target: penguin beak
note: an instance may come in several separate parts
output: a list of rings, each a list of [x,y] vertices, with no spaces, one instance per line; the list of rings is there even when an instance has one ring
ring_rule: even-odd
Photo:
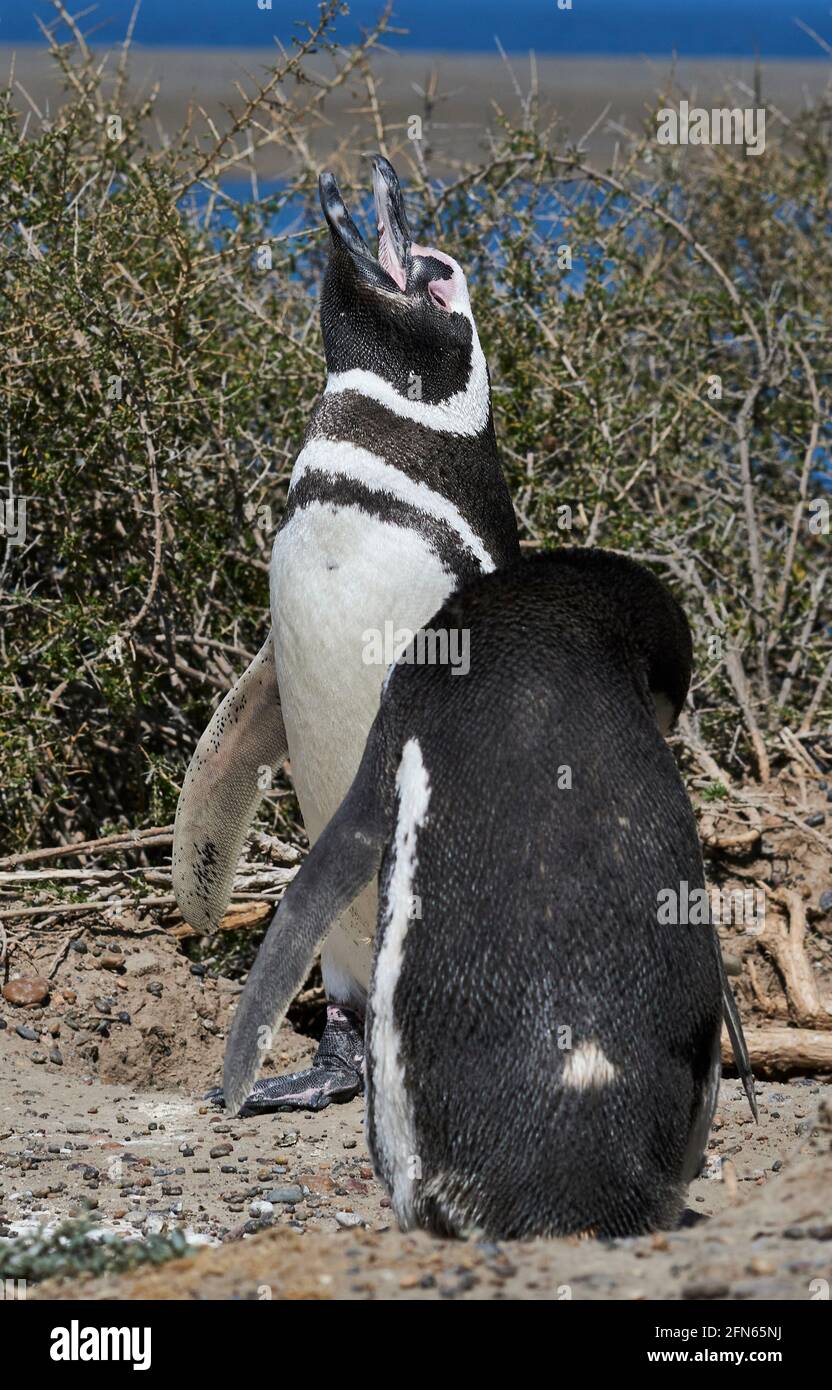
[[[373,162],[373,186],[379,241],[379,263],[404,293],[406,287],[410,260],[411,238],[398,177],[389,161],[378,154]]]
[[[340,193],[337,182],[331,171],[324,171],[319,178],[320,201],[331,234],[333,249],[346,251],[365,280],[386,291],[405,292],[410,261],[410,235],[398,178],[388,161],[379,155],[375,157],[373,165],[373,183],[376,217],[379,235],[379,257],[373,255],[352,219]]]

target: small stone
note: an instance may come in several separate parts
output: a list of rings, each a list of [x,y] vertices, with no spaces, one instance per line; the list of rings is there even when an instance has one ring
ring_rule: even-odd
[[[270,1190],[266,1195],[266,1199],[269,1203],[276,1204],[280,1203],[293,1205],[299,1203],[303,1200],[303,1191],[300,1185],[295,1184],[291,1184]]]
[[[54,1065],[61,1066],[63,1065],[63,1057],[59,1048],[55,1047],[50,1052],[49,1059]]]
[[[824,824],[826,817],[824,812],[818,812],[806,818],[804,824],[810,828],[816,828]]]
[[[161,997],[163,990],[162,982],[152,981],[147,984],[147,992],[155,997]]]
[[[35,1050],[30,1055],[30,1060],[34,1063],[39,1065],[41,1064],[45,1064],[47,1060],[47,1056],[45,1053]]]
[[[342,1142],[342,1147],[346,1150],[351,1150],[357,1148],[357,1142],[355,1139],[345,1138]]]
[[[249,1210],[252,1217],[259,1218],[263,1218],[273,1215],[274,1211],[274,1205],[270,1201],[264,1200],[259,1200],[253,1202],[250,1206]]]
[[[190,974],[199,977],[206,975],[206,969],[205,965],[197,963],[190,966]]]
[[[184,1142],[179,1148],[179,1151],[183,1157],[190,1157],[194,1156],[194,1149]]]
[[[364,1224],[363,1218],[359,1214],[345,1211],[336,1211],[334,1214],[337,1224],[343,1228],[352,1229],[360,1226]]]
[[[88,947],[82,940],[76,940],[71,944],[70,949],[77,954],[88,954]]]
[[[122,969],[125,963],[123,956],[114,954],[105,954],[100,957],[98,964],[100,968],[112,971]]]
[[[21,977],[10,981],[3,987],[2,993],[6,1001],[16,1006],[29,1007],[40,1005],[48,999],[50,988],[48,980],[40,977]]]
[[[233,1151],[233,1145],[230,1143],[222,1143],[211,1148],[209,1152],[209,1157],[214,1158],[221,1158],[230,1155]]]
[[[107,1015],[111,1014],[112,1010],[112,1000],[104,997],[98,997],[94,999],[94,1007],[101,1013]]]
[[[131,1022],[131,1015],[126,1011],[120,1011],[117,1015],[117,1020],[123,1024],[129,1025]]]
[[[36,1031],[31,1028],[22,1025],[15,1028],[15,1031],[18,1036],[27,1041],[38,1041],[39,1035]]]
[[[683,1286],[680,1297],[686,1300],[711,1300],[727,1298],[730,1293],[730,1285],[716,1280],[704,1280],[704,1281]]]
[[[819,901],[820,910],[825,913],[832,911],[832,889],[828,889],[821,893]]]

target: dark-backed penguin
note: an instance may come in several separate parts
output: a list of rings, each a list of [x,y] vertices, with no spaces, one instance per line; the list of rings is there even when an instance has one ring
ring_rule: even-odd
[[[263,764],[276,768],[287,755],[307,834],[314,843],[344,797],[356,773],[390,658],[389,644],[405,642],[463,581],[511,562],[519,555],[516,521],[497,453],[487,366],[475,326],[463,271],[448,254],[412,243],[399,184],[388,161],[376,158],[373,183],[379,234],[379,255],[374,257],[352,220],[330,172],[320,178],[320,198],[332,240],[319,308],[328,374],[293,470],[285,515],[274,544],[270,575],[272,631],[258,656],[218,709],[197,747],[186,776],[177,811],[173,855],[174,891],[184,917],[201,932],[216,930],[229,899],[236,864],[261,792]],[[376,917],[376,886],[371,885],[345,909],[321,956],[328,1005],[327,1025],[312,1070],[259,1083],[250,1106],[262,1109],[314,1108],[355,1095],[362,1086],[364,1014]]]
[[[377,874],[379,914],[366,1025],[368,1144],[401,1226],[502,1239],[584,1232],[612,1237],[671,1226],[681,1213],[686,1186],[699,1170],[718,1093],[723,1007],[753,1110],[755,1102],[738,1013],[726,981],[715,928],[680,921],[669,927],[660,909],[669,889],[705,887],[695,818],[659,721],[666,710],[675,721],[687,692],[691,665],[691,634],[680,606],[653,574],[618,554],[570,549],[526,560],[465,585],[430,621],[432,633],[469,634],[470,674],[457,680],[449,664],[420,664],[418,641],[392,667],[355,781],[281,903],[242,995],[226,1051],[224,1087],[230,1109],[243,1105],[261,1058],[259,1030],[281,1018],[331,924]]]

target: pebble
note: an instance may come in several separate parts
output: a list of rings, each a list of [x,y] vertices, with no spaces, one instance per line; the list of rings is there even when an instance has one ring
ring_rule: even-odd
[[[30,1055],[30,1060],[34,1063],[39,1065],[41,1064],[45,1064],[47,1060],[47,1056],[44,1052],[34,1051]]]
[[[297,1204],[303,1200],[303,1191],[300,1185],[295,1184],[276,1188],[270,1191],[266,1195],[266,1200],[271,1203]]]
[[[7,1002],[17,1006],[30,1007],[44,1003],[49,996],[50,986],[48,981],[40,977],[21,977],[10,981],[2,988],[2,993]]]
[[[16,1034],[26,1041],[37,1041],[39,1037],[39,1034],[31,1028],[22,1025],[16,1027],[15,1030]]]
[[[220,1158],[230,1155],[233,1151],[233,1145],[230,1143],[223,1143],[210,1148],[209,1155],[210,1158]]]
[[[251,1204],[249,1210],[252,1217],[261,1218],[271,1216],[274,1212],[274,1204],[266,1200],[259,1200]]]
[[[832,911],[832,889],[828,889],[821,893],[819,901],[820,910],[825,913]]]
[[[805,821],[806,826],[810,828],[815,828],[824,824],[826,817],[824,812],[818,812],[806,818]]]
[[[63,1065],[63,1057],[59,1048],[55,1047],[50,1050],[49,1059],[54,1065],[61,1066]]]
[[[147,992],[155,997],[159,997],[162,995],[163,989],[161,982],[155,981],[150,981],[147,986]]]
[[[705,1280],[698,1283],[693,1283],[683,1286],[680,1297],[685,1300],[706,1300],[727,1298],[730,1293],[730,1285],[716,1280]]]
[[[344,1228],[355,1228],[364,1225],[363,1219],[359,1214],[345,1211],[336,1211],[334,1214],[337,1224]]]

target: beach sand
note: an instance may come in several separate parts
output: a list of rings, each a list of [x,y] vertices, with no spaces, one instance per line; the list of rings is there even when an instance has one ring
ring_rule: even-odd
[[[689,60],[676,65],[654,59],[609,59],[544,56],[535,61],[540,108],[548,117],[557,114],[561,136],[576,141],[586,134],[587,155],[599,166],[624,156],[630,132],[638,131],[667,91],[700,105],[733,104],[754,107],[754,64],[733,59]],[[512,55],[509,67],[498,55],[421,53],[379,53],[373,62],[391,155],[407,141],[409,119],[426,114],[424,93],[433,80],[436,92],[430,122],[424,125],[432,171],[440,175],[486,153],[497,121],[495,103],[514,117],[521,113],[521,98],[529,92],[532,76],[530,58]],[[133,47],[130,60],[131,88],[144,91],[161,84],[154,115],[157,131],[172,134],[183,124],[190,101],[200,106],[221,130],[228,127],[227,108],[241,106],[235,81],[251,91],[252,80],[263,80],[273,55],[271,49],[166,49]],[[343,163],[350,164],[364,151],[351,133],[369,129],[368,94],[360,79],[347,82],[327,99],[326,119],[311,134],[309,150],[315,160],[331,160],[340,144]],[[787,117],[819,97],[831,77],[828,62],[769,61],[762,65],[760,76],[762,96],[769,105],[769,127],[778,121],[772,107]],[[14,56],[14,77],[45,117],[60,99],[60,80],[44,46],[0,46],[0,70],[6,79]],[[260,178],[287,173],[287,154],[273,145],[258,152],[255,165]],[[332,75],[325,55],[310,60],[310,70]],[[286,89],[291,99],[309,101],[312,87]],[[109,54],[107,71],[113,73],[117,56]],[[204,117],[196,115],[195,129],[206,129]],[[18,90],[17,99],[26,110],[26,97]]]

